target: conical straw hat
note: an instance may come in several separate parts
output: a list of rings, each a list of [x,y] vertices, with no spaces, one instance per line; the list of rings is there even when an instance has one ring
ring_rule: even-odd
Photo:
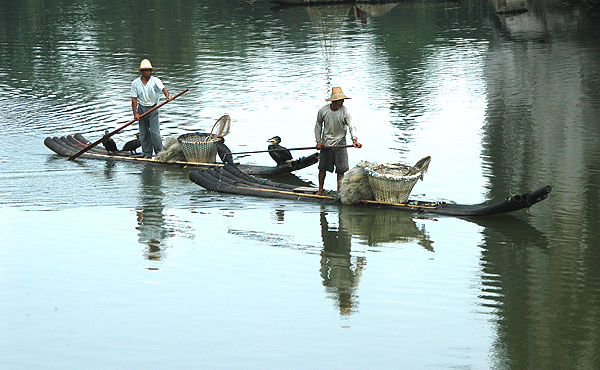
[[[324,100],[329,101],[334,101],[346,99],[350,99],[349,97],[345,96],[345,95],[342,91],[341,87],[333,87],[332,90],[332,94],[330,98]]]
[[[147,59],[145,59],[141,61],[140,66],[139,68],[136,68],[136,70],[140,70],[149,69],[156,70],[156,68],[152,67],[152,66],[149,60]]]

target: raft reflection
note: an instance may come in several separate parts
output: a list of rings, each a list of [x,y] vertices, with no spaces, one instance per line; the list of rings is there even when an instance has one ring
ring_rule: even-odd
[[[386,210],[346,206],[334,207],[322,205],[320,209],[319,217],[322,245],[318,249],[315,245],[294,242],[298,235],[288,235],[255,229],[245,230],[229,227],[228,234],[261,242],[276,248],[286,248],[320,256],[319,274],[328,297],[334,300],[341,316],[349,316],[358,312],[358,287],[367,259],[365,255],[364,245],[377,248],[386,243],[415,243],[433,253],[432,243],[423,226],[418,227],[413,214],[394,210]],[[286,211],[282,209],[273,209],[271,219],[274,224],[292,224],[294,221],[287,221],[285,215]],[[363,246],[362,250],[358,246],[353,254],[352,239],[358,239],[358,244]],[[293,225],[293,230],[298,231],[297,226]]]

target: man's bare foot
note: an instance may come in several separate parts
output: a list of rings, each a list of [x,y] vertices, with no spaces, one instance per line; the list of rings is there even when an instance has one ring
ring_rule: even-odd
[[[324,194],[324,190],[318,190],[316,194],[317,195],[323,196]]]

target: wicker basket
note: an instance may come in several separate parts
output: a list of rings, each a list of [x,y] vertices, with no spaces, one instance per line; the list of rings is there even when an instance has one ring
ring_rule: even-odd
[[[381,164],[365,168],[375,199],[380,202],[401,203],[406,203],[411,192],[417,181],[422,178],[430,163],[431,157],[427,156],[418,161],[413,167],[402,163],[390,164]]]
[[[181,145],[184,156],[188,162],[205,163],[216,163],[217,145],[216,146],[217,138],[207,133],[196,132],[182,135],[178,137],[178,140]]]

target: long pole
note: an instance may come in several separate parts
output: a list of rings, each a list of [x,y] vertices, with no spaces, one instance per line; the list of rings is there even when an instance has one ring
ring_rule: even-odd
[[[311,147],[301,147],[295,148],[277,149],[265,150],[255,151],[251,151],[232,153],[230,154],[232,155],[247,154],[258,153],[273,152],[290,150],[311,150],[309,149],[317,150],[315,145]],[[345,148],[353,147],[353,145],[334,145],[332,146],[323,146],[322,149],[326,149]]]
[[[91,144],[81,150],[77,153],[68,158],[68,160],[73,160],[77,158],[81,155],[117,133],[137,120],[134,119],[123,125],[112,132],[103,136],[103,137]],[[169,102],[169,99],[148,111],[139,116],[140,118],[148,114]],[[173,98],[171,101],[188,91],[188,89],[186,89],[181,92],[173,96]]]

